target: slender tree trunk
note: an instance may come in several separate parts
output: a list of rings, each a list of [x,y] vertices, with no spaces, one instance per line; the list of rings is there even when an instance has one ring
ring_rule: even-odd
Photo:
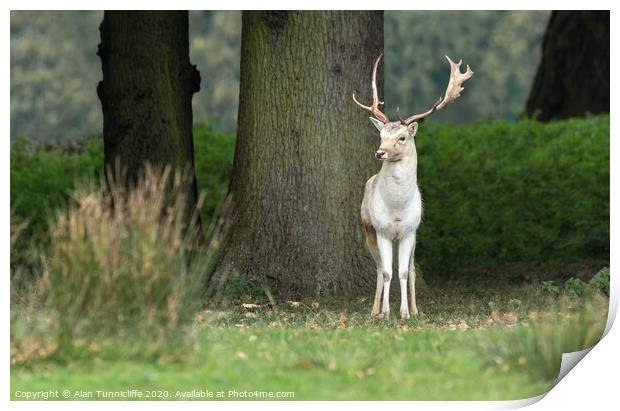
[[[610,11],[554,11],[550,18],[543,42],[542,58],[526,107],[526,114],[542,121],[609,112],[610,104]]]
[[[228,201],[220,221],[224,234],[219,241],[221,253],[210,287],[212,294],[224,290],[228,279],[240,273],[248,276],[253,283],[273,285],[285,296],[345,295],[368,294],[376,279],[372,261],[364,247],[359,212],[365,181],[379,167],[372,159],[379,139],[366,114],[352,103],[351,94],[355,92],[370,101],[370,78],[373,61],[383,47],[383,12],[303,12],[243,12],[240,96],[237,143]],[[379,85],[381,95],[383,82],[381,72]]]
[[[156,166],[168,166],[183,171],[194,168],[192,129],[192,95],[200,89],[200,74],[189,60],[188,21],[188,11],[106,11],[100,28],[101,40],[98,52],[102,63],[103,81],[98,84],[97,91],[102,104],[104,125],[104,152],[106,168],[116,171],[117,162],[126,174],[129,183],[135,182],[146,163]],[[194,176],[193,186],[188,188],[190,199],[190,209],[196,202],[196,184]]]

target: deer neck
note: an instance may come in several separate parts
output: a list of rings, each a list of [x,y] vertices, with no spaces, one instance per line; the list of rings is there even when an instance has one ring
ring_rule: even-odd
[[[413,197],[417,191],[417,156],[414,154],[403,157],[401,160],[392,162],[385,161],[379,173],[379,190],[382,196],[391,203],[397,205],[409,202]]]

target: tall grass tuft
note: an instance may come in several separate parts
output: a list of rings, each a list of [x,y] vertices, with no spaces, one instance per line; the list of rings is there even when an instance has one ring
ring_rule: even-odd
[[[515,328],[510,330],[493,330],[490,337],[479,341],[479,348],[490,363],[507,371],[512,368],[519,369],[525,373],[532,375],[533,379],[541,379],[547,383],[549,389],[557,378],[560,370],[562,354],[583,350],[594,346],[602,337],[606,322],[608,303],[607,299],[597,293],[581,298],[579,310],[561,310],[559,314],[532,320],[528,326]]]
[[[74,195],[75,202],[57,216],[49,231],[49,248],[39,289],[45,309],[49,311],[57,333],[58,355],[71,353],[72,357],[80,347],[96,350],[111,337],[120,354],[147,356],[161,353],[162,349],[175,347],[199,306],[205,279],[205,256],[200,247],[196,213],[188,215],[186,187],[191,187],[191,173],[172,173],[169,168],[158,170],[148,167],[138,182],[129,191],[117,179],[109,181],[107,190],[78,189]]]

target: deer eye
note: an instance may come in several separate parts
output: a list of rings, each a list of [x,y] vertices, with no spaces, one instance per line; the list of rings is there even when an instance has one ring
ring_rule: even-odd
[[[404,142],[406,139],[406,137],[404,136],[402,136],[398,139],[402,142]]]

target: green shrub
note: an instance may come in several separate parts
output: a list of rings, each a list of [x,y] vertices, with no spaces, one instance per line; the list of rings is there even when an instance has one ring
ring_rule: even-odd
[[[93,189],[75,194],[75,203],[59,213],[49,232],[50,245],[45,260],[45,271],[38,287],[44,308],[51,313],[57,332],[59,354],[72,351],[78,346],[88,346],[111,337],[123,337],[123,346],[130,355],[145,355],[154,354],[174,341],[198,309],[205,279],[205,260],[202,251],[197,249],[196,232],[184,214],[185,196],[182,189],[191,177],[173,178],[168,170],[158,172],[147,168],[145,176],[135,189],[128,192],[112,184],[111,195],[102,195],[101,190]]]
[[[602,269],[596,274],[592,278],[589,283],[590,286],[598,290],[608,296],[610,295],[610,271],[607,267]]]
[[[15,218],[20,221],[26,221],[28,225],[23,236],[27,240],[31,235],[39,236],[46,232],[49,220],[53,217],[53,210],[66,206],[70,193],[75,187],[76,182],[86,178],[98,181],[98,177],[103,169],[103,146],[100,138],[88,138],[80,145],[75,144],[69,146],[45,147],[24,139],[13,142],[10,153],[10,197],[12,213]]]
[[[11,202],[12,212],[17,221],[28,221],[27,232],[22,237],[28,238],[32,235],[39,236],[44,235],[47,229],[48,221],[52,219],[54,211],[67,205],[71,193],[80,181],[88,180],[98,182],[103,169],[103,142],[100,137],[86,139],[84,143],[53,147],[44,147],[24,139],[15,141],[11,148]],[[195,161],[198,190],[206,194],[202,216],[207,224],[226,195],[234,153],[235,136],[212,131],[209,126],[202,125],[194,128]]]
[[[555,259],[575,259],[586,256],[609,259],[609,117],[605,115],[586,119],[576,119],[547,123],[525,120],[516,122],[494,121],[466,126],[422,125],[416,137],[419,157],[418,179],[424,203],[424,213],[417,244],[416,257],[430,277],[442,277],[466,267],[492,267],[502,263],[521,261],[534,262]]]
[[[228,189],[228,185],[233,161],[235,145],[235,135],[221,133],[211,130],[209,126],[201,125],[194,127],[195,166],[199,192],[205,192],[205,203],[202,212],[202,217],[206,226],[225,197]]]
[[[551,280],[547,280],[541,282],[540,286],[542,290],[548,293],[555,294],[559,293],[559,288],[555,283],[555,282]]]
[[[575,297],[579,297],[583,296],[587,289],[588,284],[579,278],[572,277],[565,282],[564,287],[567,293],[571,296]]]

